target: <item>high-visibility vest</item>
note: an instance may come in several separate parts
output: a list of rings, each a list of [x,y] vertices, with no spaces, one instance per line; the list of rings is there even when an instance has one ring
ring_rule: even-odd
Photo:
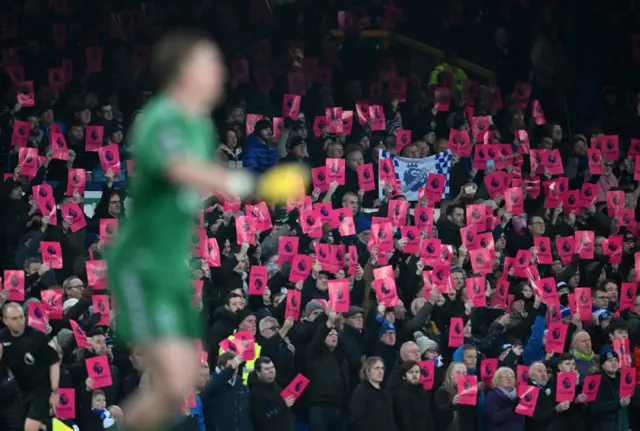
[[[254,369],[255,364],[255,360],[260,356],[261,350],[261,346],[255,341],[255,355],[254,359],[247,361],[243,365],[243,372],[242,379],[244,384],[247,385],[248,376]],[[230,341],[234,341],[236,336],[232,335],[227,338]],[[219,350],[219,355],[227,352],[221,348]]]

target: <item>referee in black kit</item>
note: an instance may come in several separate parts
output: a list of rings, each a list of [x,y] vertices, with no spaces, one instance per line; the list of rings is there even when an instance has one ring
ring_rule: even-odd
[[[50,415],[54,415],[59,403],[58,388],[60,372],[59,358],[55,349],[48,344],[45,334],[26,325],[24,312],[22,306],[14,302],[4,304],[2,311],[2,318],[6,328],[0,331],[0,367],[6,367],[10,370],[22,393],[26,415],[24,426],[24,431],[38,431],[45,428],[50,422]]]

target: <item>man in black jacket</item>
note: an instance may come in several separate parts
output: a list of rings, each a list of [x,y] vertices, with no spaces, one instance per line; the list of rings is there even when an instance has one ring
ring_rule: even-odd
[[[307,348],[306,374],[310,381],[306,394],[309,407],[309,431],[334,431],[343,429],[347,420],[346,407],[349,400],[349,366],[346,352],[340,343],[335,325],[337,315],[334,311],[330,311],[325,325],[319,325],[316,334]]]
[[[348,311],[344,316],[346,320],[342,331],[340,335],[340,339],[345,348],[349,365],[349,375],[350,393],[359,384],[359,374],[362,364],[366,358],[366,342],[365,333],[363,329],[364,325],[363,309],[356,306],[351,306]]]
[[[248,386],[250,390],[250,402],[251,420],[256,431],[293,431],[293,420],[290,408],[295,401],[295,397],[290,397],[283,399],[280,395],[282,390],[275,381],[276,377],[276,370],[274,365],[270,358],[263,356],[255,360],[255,369],[250,375],[248,381]]]

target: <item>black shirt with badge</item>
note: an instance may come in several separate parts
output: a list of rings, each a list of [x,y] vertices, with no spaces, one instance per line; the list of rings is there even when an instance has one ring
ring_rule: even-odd
[[[58,362],[59,358],[57,352],[49,345],[44,333],[27,326],[23,334],[19,336],[13,336],[7,328],[0,330],[0,341],[2,345],[2,356],[0,363],[9,368],[22,391],[28,393],[39,387],[45,386],[50,387],[50,366]]]

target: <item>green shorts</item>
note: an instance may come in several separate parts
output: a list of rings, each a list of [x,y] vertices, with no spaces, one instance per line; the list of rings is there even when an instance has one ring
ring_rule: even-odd
[[[114,294],[116,302],[116,331],[126,342],[145,343],[161,339],[173,339],[177,338],[190,339],[200,338],[200,320],[193,304],[194,289],[183,266],[169,265],[153,270],[149,268],[142,269],[134,263],[110,261],[108,265],[109,285]]]

